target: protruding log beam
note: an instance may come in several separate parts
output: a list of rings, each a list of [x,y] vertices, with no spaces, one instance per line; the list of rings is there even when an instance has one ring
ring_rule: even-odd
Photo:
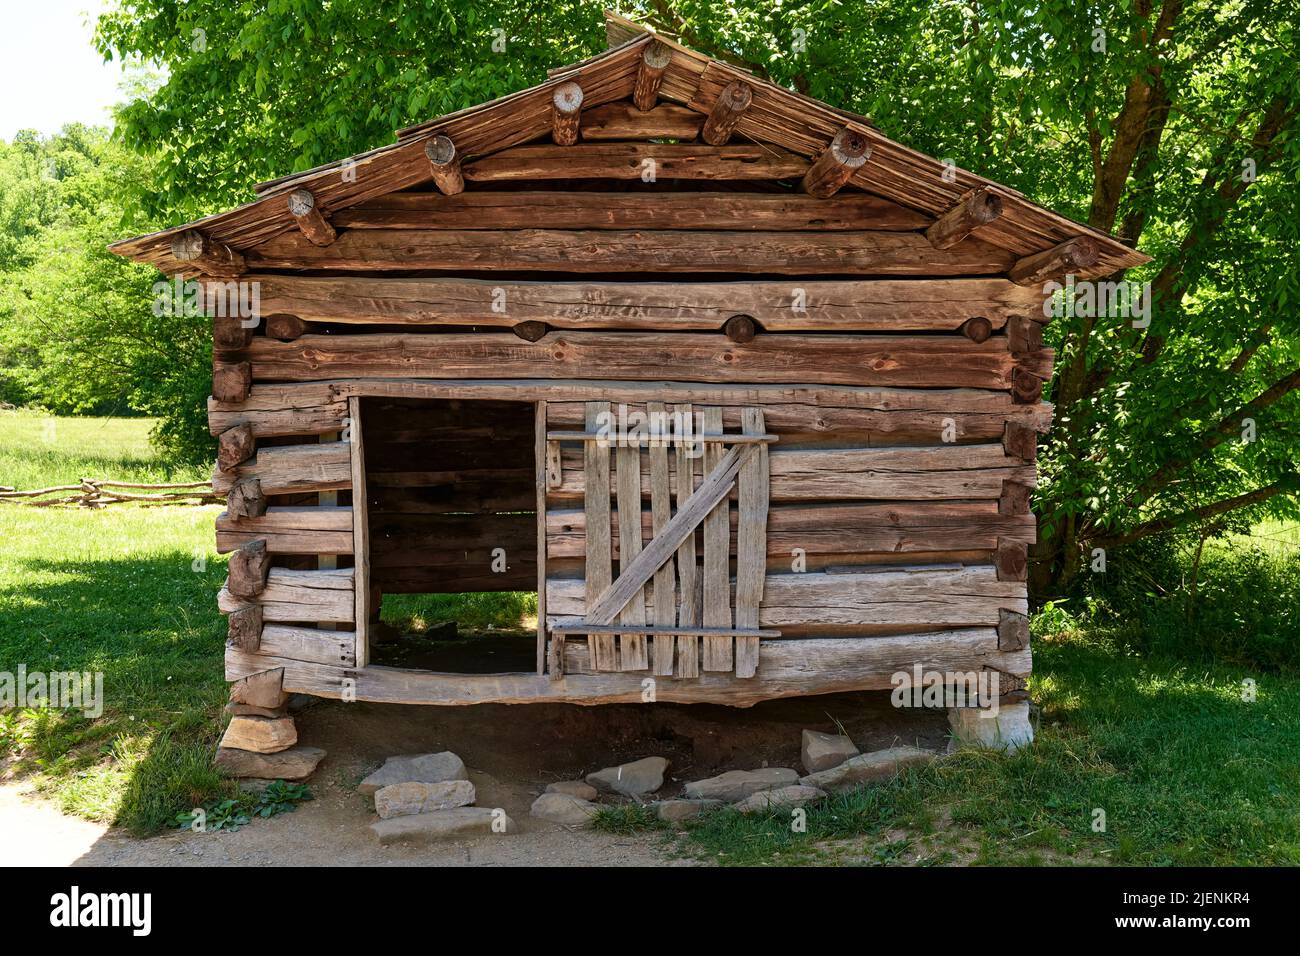
[[[1100,245],[1089,236],[1079,236],[1050,249],[1020,259],[1008,272],[1008,277],[1017,284],[1028,286],[1062,279],[1068,274],[1075,274],[1096,264],[1100,257]]]
[[[300,188],[289,193],[286,200],[289,212],[294,218],[300,231],[312,243],[319,246],[327,246],[337,238],[337,233],[321,211],[314,196],[309,190]]]
[[[240,275],[246,270],[245,258],[238,252],[223,243],[212,240],[201,231],[190,229],[174,237],[171,243],[172,254],[178,261],[207,275],[227,277]]]
[[[1009,421],[1006,425],[1003,438],[1003,446],[1005,453],[1027,463],[1036,460],[1037,442],[1037,433],[1032,426],[1016,421]]]
[[[1038,322],[1025,316],[1017,315],[1008,316],[1006,327],[1009,351],[1013,353],[1033,353],[1041,350],[1043,346],[1042,325]]]
[[[1004,480],[1001,495],[999,499],[999,515],[1019,515],[1028,514],[1030,510],[1030,500],[1032,493],[1032,489],[1029,485],[1019,482]]]
[[[820,198],[828,198],[837,192],[868,159],[871,154],[871,146],[865,135],[858,131],[845,127],[839,131],[802,179],[802,188],[805,193]]]
[[[1003,204],[999,196],[987,187],[982,186],[970,191],[963,196],[954,207],[937,219],[926,231],[926,236],[936,249],[948,249],[965,239],[976,230],[998,218],[1002,214]]]
[[[251,366],[249,362],[243,361],[236,363],[214,363],[212,396],[219,402],[229,404],[237,404],[246,400],[251,390],[252,378]]]
[[[464,181],[461,170],[460,158],[453,142],[449,137],[440,134],[433,137],[425,143],[424,150],[429,163],[432,177],[439,190],[446,195],[455,195],[464,191]]]
[[[641,112],[646,112],[654,108],[658,100],[658,93],[667,67],[671,60],[671,50],[664,44],[656,41],[645,47],[633,88],[633,103]]]
[[[262,606],[255,604],[242,606],[231,612],[228,618],[228,643],[248,653],[254,653],[259,649],[263,622]]]
[[[239,317],[223,316],[213,317],[213,345],[216,350],[239,350],[247,346],[253,334],[253,329],[244,325],[243,321]]]
[[[993,327],[988,318],[977,316],[965,321],[960,328],[960,332],[967,338],[976,343],[981,343],[985,341],[992,335]]]
[[[739,314],[728,319],[723,328],[723,332],[730,341],[740,344],[751,342],[757,335],[758,327],[753,318],[747,315]]]
[[[516,324],[511,327],[511,331],[520,338],[530,342],[537,342],[549,332],[551,328],[543,321],[527,320]]]
[[[1010,377],[1012,401],[1016,404],[1034,404],[1041,399],[1044,381],[1029,368],[1022,364],[1018,364],[1012,368]]]
[[[1027,615],[1011,610],[999,609],[998,638],[998,651],[1021,651],[1029,645],[1029,624]]]
[[[270,567],[270,557],[265,540],[257,539],[246,544],[231,554],[229,561],[227,588],[232,595],[246,600],[250,600],[257,597],[265,587]]]
[[[702,138],[706,143],[716,146],[725,145],[730,139],[736,125],[753,100],[752,88],[744,81],[734,81],[723,89],[708,116],[702,130]]]
[[[278,314],[267,317],[265,331],[266,336],[272,338],[283,341],[294,341],[307,331],[307,324],[301,319],[295,316],[287,314]]]
[[[244,478],[235,482],[227,496],[226,510],[229,516],[238,518],[259,517],[265,514],[267,509],[267,501],[258,478]]]
[[[1019,542],[1007,541],[1000,539],[995,556],[995,564],[999,581],[1025,581],[1027,577],[1027,545],[1024,541]]]
[[[579,137],[583,90],[577,82],[566,82],[555,89],[552,98],[552,139],[557,145],[568,146],[575,144]]]
[[[229,472],[251,457],[255,451],[255,441],[251,424],[244,423],[228,429],[220,434],[217,461],[218,467],[223,471]]]

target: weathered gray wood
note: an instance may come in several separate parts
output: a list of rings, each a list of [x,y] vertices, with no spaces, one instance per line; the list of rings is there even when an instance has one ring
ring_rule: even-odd
[[[616,451],[616,472],[618,527],[620,538],[626,544],[620,551],[619,565],[620,573],[613,587],[617,586],[635,563],[637,556],[642,552],[640,491],[642,482],[640,448],[620,445]],[[631,632],[619,634],[619,671],[645,670],[648,666],[645,635]],[[622,605],[618,613],[619,621],[637,626],[644,625],[647,621],[644,583],[644,579]],[[606,618],[603,613],[604,604],[599,598],[589,613],[589,619],[607,624],[612,622],[612,615]]]
[[[676,563],[679,580],[678,624],[685,626],[699,626],[702,621],[700,580],[696,557],[696,533],[694,529],[682,539],[676,553]],[[675,447],[674,472],[674,492],[678,512],[685,508],[695,489],[694,474],[694,461],[691,457],[691,448],[679,442]],[[676,639],[676,674],[680,677],[693,678],[699,676],[699,638],[691,634],[679,634]],[[694,420],[692,406],[688,404],[673,405],[672,411],[684,434],[692,430]]]
[[[612,583],[610,488],[609,449],[597,443],[586,443],[583,447],[583,479],[585,488],[595,489],[595,493],[586,496],[584,509],[587,533],[584,578],[586,606],[591,606]],[[615,636],[610,635],[594,635],[589,638],[592,664],[599,671],[615,671],[618,667]],[[610,414],[609,402],[588,402],[586,406],[586,428],[593,431],[601,427],[602,417]]]
[[[262,491],[260,483],[256,478],[244,478],[235,482],[227,494],[227,513],[233,518],[256,518],[265,514],[268,505],[266,497]]]
[[[246,600],[256,598],[266,586],[270,564],[270,557],[264,540],[249,541],[232,554],[229,562],[227,587],[234,596]]]
[[[254,454],[256,447],[253,430],[250,424],[239,424],[221,433],[218,444],[217,467],[224,471],[231,471]]]
[[[268,625],[263,628],[260,646],[258,653],[280,658],[340,666],[351,666],[355,664],[356,635],[351,632],[279,625]]]
[[[737,579],[735,605],[735,628],[740,629],[757,629],[766,571],[766,535],[769,495],[768,447],[761,445],[742,467],[738,477]],[[737,678],[752,678],[758,670],[759,639],[755,637],[737,637],[735,644],[735,669]],[[746,407],[743,411],[743,431],[750,434],[761,434],[766,430],[762,409]]]
[[[547,640],[545,599],[546,561],[546,489],[548,484],[551,459],[546,438],[547,426],[547,402],[541,401],[534,406],[533,415],[534,419],[535,517],[537,578],[537,633],[536,668],[539,675],[547,672]],[[557,653],[557,664],[562,665],[562,653]],[[555,461],[558,466],[558,448]],[[559,672],[553,671],[557,678]]]
[[[648,449],[651,498],[652,540],[664,532],[672,518],[672,503],[668,446],[657,442]],[[676,624],[676,578],[673,558],[671,554],[653,575],[653,612],[652,623],[657,626],[670,627]],[[672,675],[675,639],[669,631],[654,636],[655,664],[654,673],[658,676]],[[653,420],[667,420],[667,408],[662,402],[651,402],[646,406]],[[634,494],[639,512],[639,486]]]
[[[254,597],[265,620],[275,622],[299,622],[324,621],[350,624],[354,619],[353,570],[349,568],[330,571],[309,570],[303,571],[271,567],[264,589]],[[218,594],[218,608],[225,613],[232,613],[247,602],[232,594],[227,587]]]
[[[349,397],[349,425],[348,439],[350,483],[353,501],[352,544],[354,559],[354,575],[353,582],[354,612],[353,657],[358,666],[365,666],[369,659],[371,608],[371,559],[369,535],[369,501],[360,398]]]
[[[352,476],[349,444],[345,442],[330,442],[313,445],[297,445],[263,448],[250,460],[241,464],[231,472],[215,471],[213,479],[214,492],[224,493],[239,479],[258,478],[263,494],[270,495],[345,489],[351,486]]]
[[[216,518],[218,553],[231,551],[256,538],[265,539],[269,552],[283,554],[353,554],[353,514],[351,508],[325,508],[294,506],[267,508],[260,516],[233,515],[228,509]]]
[[[703,624],[707,627],[727,629],[734,627],[731,605],[730,572],[730,503],[724,494],[720,501],[709,510],[702,527],[703,557]],[[702,671],[730,671],[733,667],[733,640],[729,637],[716,636],[703,638]],[[706,476],[720,470],[737,449],[727,450],[715,443],[706,443],[704,447],[703,465]],[[711,406],[703,409],[701,431],[706,435],[722,434],[724,426],[721,407]],[[738,458],[730,470],[738,472],[741,463]],[[749,447],[744,450],[752,456],[757,448]]]
[[[263,627],[263,613],[260,605],[246,604],[238,607],[229,612],[228,625],[228,639],[230,643],[242,650],[252,653],[258,651]]]
[[[998,638],[998,648],[1002,651],[1021,651],[1028,647],[1030,638],[1028,617],[1024,612],[1008,609],[1002,609],[999,613],[999,621],[997,626]]]

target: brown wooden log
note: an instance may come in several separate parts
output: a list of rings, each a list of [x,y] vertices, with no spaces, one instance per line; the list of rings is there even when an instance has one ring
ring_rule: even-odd
[[[1010,351],[1014,353],[1031,353],[1040,351],[1043,347],[1042,327],[1041,323],[1023,315],[1012,315],[1007,318],[1006,332]]]
[[[742,81],[735,81],[726,86],[716,100],[703,126],[702,137],[705,142],[715,146],[725,145],[730,139],[737,123],[752,103],[753,91],[749,84]]]
[[[224,471],[230,471],[251,457],[257,449],[252,428],[250,424],[241,424],[228,429],[219,436],[217,462],[219,468]]]
[[[208,275],[228,277],[241,275],[245,269],[245,260],[241,254],[223,243],[212,240],[202,232],[192,229],[179,234],[172,239],[170,248],[174,258],[184,265]]]
[[[1030,501],[1033,489],[1029,484],[1020,481],[1004,480],[1002,484],[1002,490],[999,502],[999,514],[1006,515],[1018,515],[1030,513]]]
[[[259,649],[263,625],[262,610],[259,605],[251,604],[242,606],[230,613],[228,620],[228,639],[231,644],[246,652],[255,653]]]
[[[1011,370],[1011,390],[1014,401],[1019,404],[1032,404],[1037,402],[1041,399],[1044,383],[1044,379],[1024,365],[1018,364]]]
[[[233,553],[229,559],[227,589],[236,597],[248,600],[257,597],[265,587],[270,567],[270,556],[265,541],[258,540],[248,543]]]
[[[644,113],[628,102],[615,102],[583,111],[581,121],[581,139],[588,142],[628,140],[670,139],[687,142],[697,139],[704,120],[701,114],[682,106],[667,103],[659,105]]]
[[[865,135],[859,131],[844,126],[835,136],[803,178],[801,186],[804,192],[818,198],[826,198],[835,194],[864,165],[871,155],[871,146]]]
[[[446,195],[455,195],[464,191],[464,183],[460,160],[455,144],[449,137],[439,134],[425,142],[424,151],[429,165],[430,173],[439,190]]]
[[[998,634],[998,650],[1003,651],[1020,651],[1029,646],[1029,623],[1027,615],[1017,611],[1000,608],[997,628]]]
[[[583,91],[577,82],[566,82],[555,88],[552,97],[552,139],[559,146],[571,146],[578,141],[580,129]]]
[[[335,230],[319,208],[312,193],[306,189],[295,189],[286,196],[287,209],[294,218],[301,233],[312,243],[323,246],[328,245],[336,239],[337,235]]]
[[[1050,281],[1063,279],[1068,274],[1076,274],[1096,264],[1100,257],[1100,244],[1090,236],[1079,236],[1052,248],[1020,259],[1008,272],[1008,278],[1020,285],[1040,285]]]
[[[248,397],[252,382],[252,374],[250,362],[245,361],[234,363],[214,362],[212,395],[219,402],[230,404],[242,402]]]
[[[933,223],[926,231],[926,235],[935,248],[942,249],[950,248],[969,236],[978,229],[1001,216],[1003,207],[1001,198],[988,187],[981,186],[965,194],[952,208]]]
[[[751,316],[741,314],[730,317],[723,327],[723,332],[729,340],[741,344],[753,341],[757,334],[757,325]]]
[[[271,568],[266,585],[257,598],[265,622],[292,622],[305,620],[351,624],[354,619],[353,569],[297,571],[285,568]],[[218,609],[229,614],[246,602],[231,593],[227,586],[218,593]]]
[[[652,110],[656,106],[659,91],[666,70],[671,60],[671,50],[667,45],[656,41],[648,45],[642,54],[633,88],[632,100],[638,110],[645,112]]]
[[[550,327],[544,322],[529,320],[515,324],[510,328],[513,333],[526,341],[537,342],[546,335]]]
[[[265,323],[265,333],[268,337],[284,341],[290,341],[298,338],[307,331],[307,324],[297,316],[282,313],[268,316]]]
[[[245,326],[243,320],[237,317],[223,316],[215,316],[213,320],[213,344],[215,350],[240,350],[247,345],[253,334],[253,328]]]
[[[1015,421],[1008,421],[1006,427],[1003,438],[1003,447],[1007,454],[1022,461],[1031,462],[1036,459],[1037,447],[1037,433],[1031,425]]]
[[[977,316],[964,321],[959,332],[972,341],[978,343],[986,341],[992,334],[993,329],[992,324],[986,317]]]
[[[1000,581],[1027,581],[1027,543],[1023,541],[1012,541],[1000,539],[996,551],[994,561]]]
[[[255,478],[244,478],[234,483],[227,495],[227,513],[236,518],[256,518],[266,513],[268,502],[262,491],[260,481]]]
[[[227,510],[216,518],[218,553],[228,553],[257,538],[265,538],[269,550],[276,554],[336,555],[353,553],[353,513],[351,507],[278,506],[257,517],[234,516]]]
[[[283,690],[284,667],[278,667],[271,669],[259,669],[235,679],[231,686],[229,699],[232,703],[271,709],[281,708],[288,702],[289,694]]]
[[[244,478],[258,478],[263,492],[268,495],[306,493],[345,489],[351,487],[350,448],[348,442],[338,441],[264,448],[252,459],[238,466],[233,474],[217,470],[213,476],[213,490],[220,495],[231,489],[237,480]]]
[[[465,179],[478,182],[584,179],[644,180],[648,167],[653,167],[656,181],[667,179],[707,180],[765,180],[801,177],[809,167],[807,159],[794,153],[764,144],[730,144],[719,148],[695,144],[619,143],[597,142],[566,147],[551,145],[519,146],[479,158],[463,167]]]

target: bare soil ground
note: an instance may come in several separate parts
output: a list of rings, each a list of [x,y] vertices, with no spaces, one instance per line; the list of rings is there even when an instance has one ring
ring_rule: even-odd
[[[529,805],[549,782],[578,778],[592,770],[649,755],[667,756],[672,765],[659,797],[677,796],[685,782],[732,769],[798,765],[801,729],[836,730],[840,725],[864,752],[904,742],[939,750],[946,740],[944,712],[899,711],[890,706],[887,693],[861,693],[771,701],[746,710],[714,706],[661,704],[584,707],[572,705],[485,706],[447,708],[318,702],[296,715],[301,742],[329,751],[311,783],[316,799],[289,814],[254,822],[236,832],[200,834],[177,831],[145,840],[61,815],[53,806],[31,799],[19,781],[0,785],[0,863],[75,865],[674,865],[685,864],[664,834],[625,836],[568,830],[528,816]],[[370,801],[356,793],[356,784],[390,755],[451,750],[463,757],[478,792],[478,806],[503,807],[519,826],[519,832],[423,846],[379,846],[367,826],[376,819]]]

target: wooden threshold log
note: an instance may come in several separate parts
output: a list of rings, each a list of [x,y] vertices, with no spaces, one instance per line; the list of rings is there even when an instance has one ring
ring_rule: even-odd
[[[952,208],[933,223],[926,231],[926,236],[935,248],[946,249],[953,247],[980,228],[1001,216],[1003,207],[1001,198],[987,186],[981,186],[965,194]]]
[[[241,275],[245,271],[246,265],[244,257],[226,244],[213,240],[198,230],[191,229],[174,236],[170,246],[173,257],[184,266],[190,267],[206,275],[228,277]]]
[[[590,143],[567,147],[551,145],[522,146],[504,150],[475,160],[464,167],[464,179],[482,182],[604,178],[624,180],[642,180],[653,169],[654,181],[670,179],[712,180],[768,180],[800,177],[808,170],[809,162],[797,154],[769,145],[731,144],[720,147],[691,144],[624,143]]]
[[[721,146],[728,143],[737,124],[752,102],[753,92],[749,84],[742,81],[734,81],[724,88],[711,109],[702,129],[701,138],[707,143],[714,146]]]
[[[219,402],[233,404],[244,401],[248,396],[252,383],[252,374],[250,362],[242,361],[236,363],[214,362],[212,395]]]
[[[229,562],[227,587],[233,596],[247,600],[256,598],[265,587],[270,569],[270,557],[265,541],[255,540],[244,545],[232,554]]]
[[[802,190],[809,195],[819,198],[827,198],[838,192],[867,161],[871,154],[871,146],[866,136],[859,131],[844,126],[835,136],[805,175],[801,183]]]
[[[251,425],[241,424],[224,431],[219,438],[218,444],[217,467],[223,471],[230,471],[255,454],[256,445]]]
[[[337,238],[337,233],[318,206],[315,197],[309,190],[300,188],[290,192],[286,198],[286,204],[289,212],[293,217],[302,235],[309,241],[317,245],[327,246]]]
[[[429,165],[430,174],[435,184],[444,195],[454,195],[462,193],[464,189],[464,181],[461,169],[460,159],[453,141],[447,136],[439,134],[426,141],[424,147],[425,155]]]
[[[1095,239],[1087,236],[1079,236],[1048,250],[1021,258],[1008,272],[1008,277],[1017,284],[1028,286],[1041,285],[1050,281],[1065,279],[1066,275],[1081,272],[1096,264],[1100,257],[1100,246]]]
[[[672,56],[670,48],[662,43],[655,41],[646,46],[639,62],[633,88],[632,100],[636,108],[644,113],[655,108],[663,78]]]
[[[583,90],[577,82],[567,82],[556,87],[552,95],[552,139],[559,146],[571,146],[578,142],[583,98]]]
[[[1006,271],[1014,254],[972,237],[952,250],[934,250],[920,233],[862,232],[849,236],[839,233],[748,232],[740,242],[735,233],[724,231],[580,231],[528,229],[508,230],[347,230],[329,247],[314,246],[295,233],[286,233],[249,251],[250,261],[265,269],[323,269],[355,271],[431,269],[539,270],[569,272],[699,272],[947,276],[984,275]]]

